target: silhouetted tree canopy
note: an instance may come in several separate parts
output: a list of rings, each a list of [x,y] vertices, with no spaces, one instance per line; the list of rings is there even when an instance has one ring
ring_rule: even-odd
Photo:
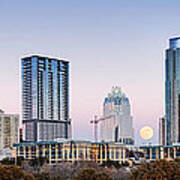
[[[159,160],[158,160],[154,162],[144,163],[138,167],[137,168],[137,169],[132,170],[132,179],[135,180],[148,180],[146,179],[155,180],[180,180],[180,163],[175,161]]]
[[[20,167],[13,165],[0,165],[0,180],[35,180],[34,176],[30,174],[25,174],[24,171],[21,170]]]
[[[82,171],[76,176],[71,179],[74,180],[112,180],[112,178],[111,178],[105,173],[98,172],[94,169],[92,168],[88,168],[90,169],[85,169]]]

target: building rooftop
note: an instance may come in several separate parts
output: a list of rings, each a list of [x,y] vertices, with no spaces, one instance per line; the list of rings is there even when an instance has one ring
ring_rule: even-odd
[[[173,49],[180,48],[180,37],[173,37],[175,38],[170,38],[169,43],[170,48]]]
[[[99,145],[106,144],[113,145],[124,146],[122,147],[126,146],[125,144],[113,142],[93,142],[86,140],[65,140],[60,142],[56,141],[52,141],[40,142],[27,142],[17,143],[13,144],[13,147],[26,146],[41,145],[54,144],[52,145],[59,144],[84,144]]]
[[[45,58],[53,60],[53,59],[56,60],[63,61],[69,63],[69,60],[65,58],[62,58],[48,55],[38,54],[28,54],[30,55],[26,55],[20,58],[23,59],[36,57],[41,58]]]
[[[107,94],[109,95],[105,98],[104,103],[105,104],[109,102],[113,102],[117,105],[119,105],[121,101],[122,98],[124,100],[122,101],[127,101],[128,104],[129,102],[129,100],[125,94],[125,93],[122,92],[121,87],[115,86],[113,86],[111,91],[112,92]]]

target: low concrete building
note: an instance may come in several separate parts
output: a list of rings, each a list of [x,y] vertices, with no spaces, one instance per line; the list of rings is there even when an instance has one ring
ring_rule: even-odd
[[[12,152],[14,158],[21,157],[28,160],[36,158],[47,158],[47,162],[52,165],[63,162],[71,162],[73,163],[79,161],[94,161],[101,164],[109,160],[116,161],[120,163],[126,162],[142,163],[140,162],[145,160],[152,161],[159,159],[166,159],[170,160],[180,158],[180,145],[163,146],[161,145],[150,145],[137,147],[133,146],[127,146],[122,144],[116,143],[93,143],[89,141],[65,141],[63,142],[50,142],[20,143],[13,145],[13,154]]]
[[[145,159],[149,160],[166,159],[170,160],[173,159],[180,158],[180,144],[176,144],[178,145],[169,145],[165,146],[161,145],[151,145],[138,147],[142,150],[143,150],[145,157]]]
[[[93,143],[89,141],[66,141],[62,142],[42,142],[26,143],[22,143],[14,144],[13,147],[13,154],[14,158],[21,157],[25,159],[30,159],[42,157],[47,158],[49,164],[54,164],[66,161],[70,162],[83,161],[94,161],[98,163],[102,163],[108,160],[117,161],[121,163],[126,161],[128,160],[127,153],[127,149],[125,145],[116,143]]]

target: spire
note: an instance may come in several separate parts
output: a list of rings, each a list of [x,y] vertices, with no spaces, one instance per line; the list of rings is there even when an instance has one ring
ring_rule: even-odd
[[[113,86],[112,88],[111,95],[113,97],[126,97],[124,93],[122,92],[121,87],[117,86]],[[108,94],[108,96],[109,96],[109,95]]]

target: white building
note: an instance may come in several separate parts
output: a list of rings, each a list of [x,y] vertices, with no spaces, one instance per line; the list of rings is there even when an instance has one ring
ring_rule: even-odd
[[[17,143],[18,141],[18,136],[19,120],[19,115],[15,114],[5,114],[1,109],[0,112],[0,149],[9,148],[11,148],[13,143]]]
[[[104,101],[103,108],[103,116],[105,117],[109,117],[110,115],[110,118],[106,118],[105,120],[101,122],[101,140],[107,142],[111,142],[111,141],[115,142],[119,142],[125,144],[130,144],[128,145],[134,144],[133,131],[133,125],[131,113],[129,100],[124,93],[121,92],[121,88],[119,87],[112,87],[112,92],[108,94]]]

